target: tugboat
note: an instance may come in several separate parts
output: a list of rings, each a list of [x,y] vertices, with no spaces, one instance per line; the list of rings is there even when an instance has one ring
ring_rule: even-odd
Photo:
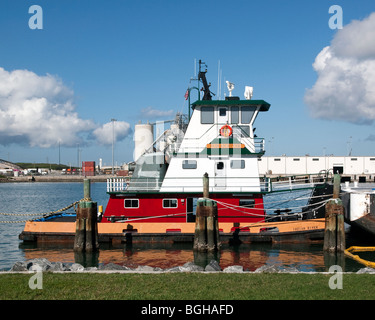
[[[254,133],[254,123],[258,115],[270,109],[270,104],[263,100],[252,100],[252,87],[246,87],[245,100],[232,96],[233,84],[228,82],[229,96],[224,100],[213,100],[206,78],[207,71],[201,71],[201,60],[198,77],[203,85],[203,99],[192,103],[193,113],[187,124],[179,113],[170,128],[166,130],[152,143],[152,125],[138,125],[135,129],[135,151],[136,163],[133,175],[128,183],[119,185],[118,179],[108,179],[107,191],[110,198],[101,222],[120,222],[128,224],[130,230],[135,230],[139,234],[164,234],[173,233],[194,234],[195,206],[196,200],[202,196],[202,176],[207,173],[210,180],[210,198],[217,201],[219,226],[221,233],[230,235],[237,231],[248,236],[252,235],[251,240],[270,238],[266,236],[271,231],[273,239],[281,232],[291,232],[296,236],[299,231],[311,237],[311,231],[322,231],[324,227],[324,219],[285,221],[268,222],[263,203],[263,195],[271,191],[272,185],[270,179],[261,179],[258,170],[258,160],[265,152],[265,143],[263,138],[256,137]]]
[[[107,192],[110,198],[98,225],[99,241],[106,241],[187,241],[193,241],[195,223],[195,206],[197,199],[203,196],[202,177],[208,173],[210,198],[216,201],[218,206],[218,222],[222,242],[229,241],[235,233],[243,242],[258,241],[306,240],[323,239],[324,216],[303,214],[297,216],[280,218],[267,216],[264,206],[263,197],[266,193],[282,191],[284,187],[272,182],[270,178],[260,177],[258,170],[258,159],[265,154],[265,140],[254,135],[254,123],[259,114],[270,110],[270,104],[263,100],[252,100],[253,87],[245,87],[245,100],[231,95],[234,85],[228,81],[229,96],[222,100],[213,100],[206,77],[207,70],[201,71],[201,61],[199,62],[198,87],[202,84],[203,98],[189,105],[189,116],[178,114],[168,129],[162,128],[154,141],[153,135],[154,127],[151,123],[135,125],[135,165],[132,176],[128,181],[117,178],[107,179]],[[48,221],[27,223],[21,239],[35,239],[37,233],[32,230],[45,230],[43,239],[47,239],[48,226],[41,227],[35,224],[52,223]],[[296,188],[312,188],[317,185],[313,180],[304,181],[299,185],[296,180],[288,179],[285,184],[285,190],[292,190]],[[74,232],[74,222],[72,222],[70,237]],[[185,98],[190,98],[190,87]]]

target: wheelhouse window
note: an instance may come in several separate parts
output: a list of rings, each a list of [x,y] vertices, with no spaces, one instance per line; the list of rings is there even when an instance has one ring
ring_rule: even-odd
[[[201,107],[201,124],[213,124],[214,122],[214,107]]]
[[[139,208],[139,199],[125,199],[124,203],[124,207],[127,208]]]
[[[197,167],[197,161],[195,160],[183,160],[182,164],[182,168],[185,169],[196,169]]]
[[[177,208],[178,204],[178,200],[176,199],[163,199],[163,208]]]
[[[232,107],[231,110],[231,123],[234,124],[238,124],[239,122],[239,107]]]
[[[241,123],[244,124],[249,124],[253,115],[255,110],[253,108],[249,107],[242,107],[241,110]]]

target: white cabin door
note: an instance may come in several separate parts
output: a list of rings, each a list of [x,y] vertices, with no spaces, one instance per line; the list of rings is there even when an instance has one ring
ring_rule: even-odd
[[[226,163],[223,161],[215,161],[215,168],[214,173],[215,171],[214,186],[217,190],[218,189],[222,190],[226,188]]]
[[[229,115],[228,108],[226,107],[219,107],[218,110],[218,124],[227,124],[229,120]]]

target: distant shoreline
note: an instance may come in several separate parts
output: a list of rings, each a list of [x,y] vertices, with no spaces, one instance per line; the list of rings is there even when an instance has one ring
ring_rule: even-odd
[[[108,175],[88,176],[88,177],[77,175],[42,175],[40,176],[34,176],[34,181],[32,181],[32,176],[7,177],[7,178],[0,179],[0,183],[9,183],[28,182],[32,183],[37,182],[83,182],[84,179],[89,179],[93,182],[106,182],[108,178],[112,178],[117,176]],[[118,177],[119,178],[126,178],[124,177]]]

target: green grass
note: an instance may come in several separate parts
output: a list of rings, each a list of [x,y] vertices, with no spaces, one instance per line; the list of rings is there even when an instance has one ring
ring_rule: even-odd
[[[43,273],[43,289],[30,289],[28,284],[30,277],[34,274],[0,274],[0,300],[62,300],[66,299],[73,300],[126,300],[248,300],[280,299],[295,300],[356,300],[375,299],[375,275],[365,274],[343,274],[343,289],[330,290],[328,283],[331,275],[321,274],[230,274],[220,273],[210,274],[198,273],[142,274],[106,274],[84,273],[67,273],[61,274]]]

